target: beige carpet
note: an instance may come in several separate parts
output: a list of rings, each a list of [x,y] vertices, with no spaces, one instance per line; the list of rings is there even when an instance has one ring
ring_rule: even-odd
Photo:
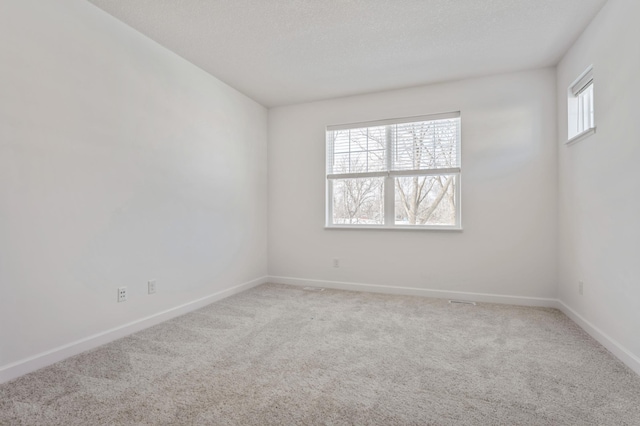
[[[338,291],[311,292],[295,287],[269,283],[0,386],[0,424],[5,425],[170,425],[209,424],[234,425],[429,425],[640,425],[640,378],[557,310],[488,304],[474,306],[449,304],[447,300]]]

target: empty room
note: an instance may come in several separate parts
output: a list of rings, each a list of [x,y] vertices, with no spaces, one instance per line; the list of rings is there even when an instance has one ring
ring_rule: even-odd
[[[326,0],[0,0],[0,425],[640,425],[640,121],[637,116],[640,92],[640,2],[636,0]]]

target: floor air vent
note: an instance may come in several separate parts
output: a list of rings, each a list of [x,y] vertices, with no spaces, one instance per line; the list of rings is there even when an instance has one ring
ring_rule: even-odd
[[[452,304],[466,304],[475,306],[476,304],[477,303],[472,301],[458,300],[449,300],[449,303]]]

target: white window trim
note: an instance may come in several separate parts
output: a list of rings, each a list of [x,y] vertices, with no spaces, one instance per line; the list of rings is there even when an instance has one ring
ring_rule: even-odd
[[[574,136],[564,143],[568,146],[572,145],[580,141],[585,139],[590,136],[596,133],[596,127],[594,126]]]
[[[325,174],[326,184],[325,205],[326,205],[324,230],[389,230],[412,231],[462,231],[461,178],[461,166],[456,168],[400,171],[387,171],[363,173]],[[394,209],[395,191],[395,183],[393,179],[397,176],[436,175],[447,174],[456,176],[455,195],[456,210],[455,225],[395,225]],[[331,223],[333,215],[332,184],[334,179],[341,178],[352,178],[355,177],[385,177],[384,187],[385,191],[384,198],[385,202],[384,209],[385,214],[384,224],[378,225],[336,224]],[[326,131],[342,130],[387,125],[461,117],[461,112],[453,112],[398,118],[327,126]],[[458,133],[458,156],[461,156],[461,127]],[[458,158],[459,165],[462,159]],[[392,158],[388,155],[388,161]]]

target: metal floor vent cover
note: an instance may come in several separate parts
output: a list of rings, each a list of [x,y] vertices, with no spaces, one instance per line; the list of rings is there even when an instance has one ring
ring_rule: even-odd
[[[307,291],[320,292],[325,290],[324,288],[314,287],[304,287],[303,290]]]
[[[466,304],[476,306],[476,302],[463,300],[449,300],[449,303],[452,304]]]

